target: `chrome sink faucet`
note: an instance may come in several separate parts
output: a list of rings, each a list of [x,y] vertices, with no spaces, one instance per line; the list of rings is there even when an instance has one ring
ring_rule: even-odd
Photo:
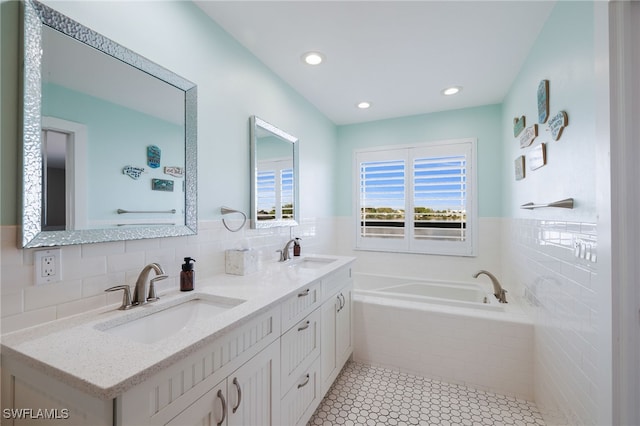
[[[168,277],[161,266],[157,263],[151,263],[146,265],[140,273],[136,282],[131,304],[134,305],[140,305],[157,300],[154,283],[157,281],[164,279]],[[149,295],[147,298],[147,286],[148,276],[151,270],[152,270],[158,275],[151,280],[149,291]]]
[[[290,259],[289,251],[292,243],[294,243],[296,239],[294,238],[288,241],[285,245],[283,249],[277,251],[280,253],[280,257],[279,261],[282,262],[286,261]]]
[[[506,299],[506,290],[502,288],[502,287],[497,278],[491,273],[485,270],[480,270],[473,275],[473,278],[478,278],[478,276],[482,274],[487,275],[490,279],[493,285],[494,292],[494,296],[497,298],[500,303],[508,303]]]

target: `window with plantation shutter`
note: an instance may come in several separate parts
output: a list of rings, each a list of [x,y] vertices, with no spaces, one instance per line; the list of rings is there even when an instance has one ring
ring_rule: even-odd
[[[282,216],[283,219],[294,219],[293,212],[293,201],[294,191],[293,172],[293,168],[289,167],[290,168],[282,169],[280,170],[281,192],[281,201],[280,201]]]
[[[257,197],[257,220],[284,219],[293,219],[294,215],[293,208],[294,187],[293,170],[291,159],[281,160],[263,161],[258,164],[256,189]]]
[[[357,223],[356,248],[360,249],[468,256],[475,256],[476,234],[475,165],[475,139],[431,143],[399,148],[363,150],[355,152],[358,193],[356,199]]]
[[[276,194],[276,178],[275,170],[259,170],[257,174],[257,216],[258,220],[275,219]]]

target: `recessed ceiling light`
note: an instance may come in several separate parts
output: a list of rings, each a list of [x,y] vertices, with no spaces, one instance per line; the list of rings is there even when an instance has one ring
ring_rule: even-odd
[[[371,103],[366,101],[362,101],[357,104],[357,107],[360,109],[367,109],[371,107]]]
[[[302,59],[306,64],[311,65],[318,65],[323,62],[324,58],[323,54],[319,52],[308,52],[302,55]]]
[[[460,86],[453,86],[451,87],[450,87],[443,89],[441,93],[446,96],[449,96],[454,95],[458,93],[462,90],[462,87]]]

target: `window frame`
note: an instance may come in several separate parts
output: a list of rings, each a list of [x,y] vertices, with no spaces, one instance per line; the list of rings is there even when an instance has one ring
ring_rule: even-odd
[[[458,256],[471,257],[477,256],[478,228],[477,153],[477,138],[463,138],[459,139],[441,140],[413,144],[373,147],[353,150],[353,223],[355,227],[355,250]],[[465,241],[440,241],[415,239],[414,212],[414,160],[439,155],[465,155],[465,207]],[[405,210],[403,238],[391,238],[361,237],[361,173],[360,166],[361,162],[382,161],[404,160]]]

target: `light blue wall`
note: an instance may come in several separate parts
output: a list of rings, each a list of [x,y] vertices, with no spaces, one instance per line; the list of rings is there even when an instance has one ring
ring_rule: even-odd
[[[559,1],[554,9],[526,60],[503,103],[503,127],[504,153],[503,172],[506,177],[502,188],[504,214],[510,217],[543,218],[596,221],[595,183],[595,97],[594,14],[592,2],[569,2]],[[531,148],[520,149],[518,140],[513,137],[512,121],[514,117],[526,116],[527,126],[537,123],[537,106],[536,93],[539,82],[544,79],[549,80],[550,117],[563,109],[568,115],[568,124],[559,140],[554,142],[547,130],[547,124],[539,124],[539,136],[532,146],[541,142],[546,142],[547,165],[535,171],[527,170],[527,177],[517,183],[513,177],[513,163],[516,157],[527,154]],[[520,209],[520,205],[528,202],[545,203],[571,197],[576,198],[575,210],[541,209],[534,212]]]
[[[500,206],[502,202],[501,187],[502,140],[501,127],[501,117],[502,113],[500,104],[480,107],[456,110],[384,120],[353,125],[342,126],[338,127],[338,155],[333,170],[339,183],[336,187],[336,215],[341,216],[351,216],[353,207],[353,150],[371,147],[409,144],[441,140],[473,137],[477,138],[478,144],[479,216],[484,217],[495,217],[501,215]]]
[[[89,202],[88,219],[90,224],[94,221],[119,221],[116,209],[139,210],[148,210],[150,206],[158,210],[166,210],[175,209],[182,212],[184,204],[183,179],[163,174],[164,166],[175,166],[184,167],[184,127],[125,107],[54,84],[45,84],[43,88],[43,98],[42,111],[44,115],[79,123],[87,126],[87,181],[89,190],[87,196]],[[161,150],[161,164],[159,168],[153,169],[147,166],[147,145],[157,145]],[[174,181],[174,192],[152,191],[151,178]],[[146,172],[135,181],[121,172],[124,166],[144,167]]]
[[[249,117],[254,114],[300,138],[300,160],[305,166],[300,172],[301,187],[309,187],[313,192],[301,194],[301,217],[330,217],[333,213],[332,190],[335,183],[327,164],[332,164],[335,155],[336,127],[304,99],[276,76],[255,57],[239,44],[191,2],[78,2],[52,1],[46,3],[68,16],[193,82],[198,85],[198,219],[218,219],[221,205],[226,205],[249,212]],[[17,195],[14,188],[20,185],[16,173],[3,174],[2,195],[2,225],[17,225]],[[2,161],[15,164],[18,160],[16,149],[19,140],[10,136],[17,133],[17,123],[8,123],[13,129],[6,129],[3,120]],[[2,85],[18,85],[17,65],[13,65],[5,75],[4,50]],[[4,47],[5,34],[16,42],[18,25],[14,20],[13,25],[3,25],[1,29]],[[9,17],[17,20],[17,14],[8,13]],[[5,17],[5,7],[3,2],[3,22]]]
[[[18,124],[19,110],[17,106],[19,102],[19,92],[18,75],[20,62],[18,45],[19,41],[19,3],[15,1],[7,2],[3,0],[0,4],[0,221],[1,225],[17,223],[18,175],[19,162],[17,157],[18,145]]]

